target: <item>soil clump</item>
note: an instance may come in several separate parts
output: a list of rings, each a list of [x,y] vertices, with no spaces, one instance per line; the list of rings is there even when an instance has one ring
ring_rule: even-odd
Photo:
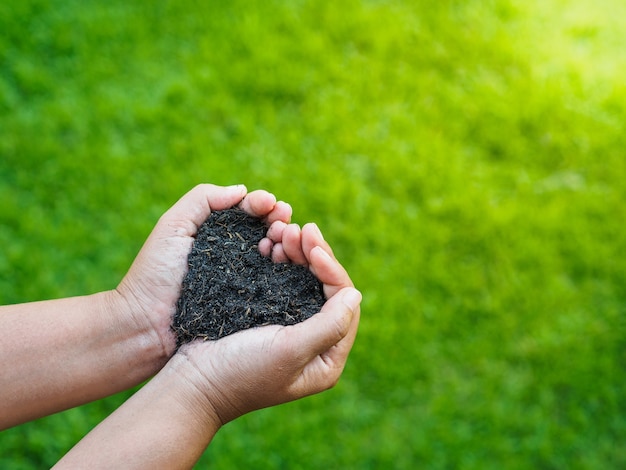
[[[198,338],[215,340],[244,329],[271,324],[290,325],[303,321],[318,312],[325,302],[321,283],[305,266],[283,263],[275,263],[260,254],[258,244],[268,231],[262,220],[251,216],[239,208],[234,208],[215,212],[201,225],[188,258],[188,272],[184,279],[172,327],[177,336],[178,346]]]

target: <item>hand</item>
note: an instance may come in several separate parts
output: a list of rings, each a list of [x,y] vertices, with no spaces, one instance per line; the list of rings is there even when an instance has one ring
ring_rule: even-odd
[[[169,357],[174,352],[176,341],[170,325],[176,310],[176,302],[180,294],[183,279],[188,269],[187,258],[199,227],[208,217],[212,210],[224,210],[237,205],[252,216],[263,218],[269,227],[274,223],[285,224],[290,221],[292,211],[290,206],[283,202],[277,202],[273,195],[263,190],[254,191],[246,195],[247,190],[244,185],[222,187],[203,183],[186,194],[161,217],[136,258],[127,274],[116,290],[116,300],[122,302],[139,327],[153,330],[163,347],[165,356]],[[267,247],[269,241],[265,241],[260,244]]]
[[[348,274],[337,261],[315,225],[307,223],[301,231],[296,225],[282,222],[272,225],[263,250],[275,260],[296,262],[308,266],[323,284],[327,301],[320,312],[302,323],[286,327],[273,325],[242,331],[216,341],[198,341],[182,346],[176,356],[185,359],[187,367],[177,369],[185,377],[180,382],[188,387],[191,395],[196,397],[196,405],[215,414],[221,425],[247,412],[293,400],[328,389],[336,384],[342,372],[356,335],[359,321],[361,295],[353,286]]]
[[[191,468],[222,425],[249,411],[293,400],[332,387],[340,377],[355,338],[359,321],[361,296],[314,224],[306,224],[302,230],[295,224],[288,225],[291,209],[265,192],[254,192],[238,204],[251,214],[264,216],[269,226],[268,237],[259,246],[261,253],[279,262],[293,262],[308,266],[323,284],[327,301],[320,312],[302,323],[285,327],[273,325],[241,331],[216,341],[196,342],[184,345],[151,380],[110,416],[93,430],[59,462],[59,468],[112,468],[137,466],[143,468]],[[166,319],[169,332],[169,319],[186,267],[186,262],[193,235],[210,210],[224,208],[239,203],[246,189],[205,186],[193,190],[161,218],[120,288],[146,319]],[[124,362],[134,355],[124,354]]]

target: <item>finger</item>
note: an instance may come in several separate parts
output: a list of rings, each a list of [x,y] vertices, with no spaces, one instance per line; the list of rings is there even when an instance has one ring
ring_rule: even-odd
[[[307,265],[308,261],[303,252],[301,240],[301,231],[299,225],[295,224],[289,224],[284,230],[282,236],[282,245],[286,255],[292,263],[302,265]]]
[[[261,239],[258,244],[258,249],[262,256],[266,257],[270,256],[273,248],[274,242],[273,244],[272,240],[266,237],[266,238]]]
[[[221,210],[229,208],[240,202],[246,194],[247,190],[244,185],[237,185],[224,187],[210,184],[200,184],[181,197],[169,210],[164,213],[160,220],[160,223],[172,227],[183,235],[190,236],[194,236],[197,232],[198,228],[209,216],[212,210]]]
[[[340,341],[320,355],[323,361],[331,368],[340,364],[342,369],[346,359],[355,341],[360,320],[360,305],[362,298],[360,292],[355,290],[357,294],[349,293],[354,288],[345,288],[332,298],[339,297],[339,301],[348,304],[353,309],[353,313],[347,333]],[[345,296],[354,296],[351,301],[347,300]]]
[[[289,259],[285,253],[284,250],[282,243],[277,243],[273,246],[271,254],[271,258],[274,263],[288,263]]]
[[[281,221],[286,224],[290,222],[292,214],[292,207],[287,203],[279,200],[271,211],[266,217],[266,223],[269,225],[277,221]]]
[[[355,329],[358,325],[360,309],[359,307],[362,297],[359,291],[354,288],[350,287],[343,289],[325,303],[320,312],[303,322],[292,326],[285,329],[289,335],[292,341],[296,341],[303,359],[308,362],[316,356],[329,353],[330,348],[336,348],[341,344],[339,352],[345,354],[350,349],[356,335]],[[333,360],[340,361],[342,357],[333,352]],[[354,321],[356,315],[356,324]],[[346,343],[342,344],[345,339]]]
[[[263,218],[272,212],[276,204],[276,197],[272,194],[264,190],[255,190],[246,195],[239,205],[239,207],[252,216]]]
[[[291,390],[295,397],[308,395],[326,390],[334,386],[341,376],[350,351],[354,343],[360,318],[360,310],[361,294],[355,289],[347,287],[326,303],[320,312],[304,322],[285,329],[292,339],[300,345],[299,351],[304,351],[306,355],[300,358],[306,363],[298,379],[293,385]]]
[[[307,223],[302,230],[302,243],[303,251],[308,260],[310,269],[324,285],[324,293],[328,299],[340,289],[344,287],[353,286],[351,279],[346,271],[337,260],[329,244],[325,241],[321,232],[316,224],[312,223]]]
[[[307,223],[302,230],[302,247],[306,257],[315,246],[319,246],[334,259],[336,259],[330,245],[325,240],[318,226],[314,223]]]
[[[323,284],[324,294],[328,300],[340,290],[345,287],[353,287],[353,284],[347,272],[339,262],[333,258],[320,246],[316,246],[311,251],[308,258],[310,262],[310,268],[313,273]]]
[[[283,242],[282,240],[284,229],[288,226],[285,222],[278,220],[271,224],[267,232],[266,236],[275,243]]]

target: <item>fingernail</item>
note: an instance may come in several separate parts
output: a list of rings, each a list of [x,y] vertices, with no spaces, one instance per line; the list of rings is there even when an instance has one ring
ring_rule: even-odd
[[[230,185],[229,188],[233,189],[237,189],[237,190],[246,192],[247,190],[245,185],[241,184],[236,184],[238,185]]]
[[[344,293],[342,301],[346,305],[353,311],[358,307],[362,299],[362,295],[357,289],[351,288],[346,292]]]
[[[320,246],[315,246],[312,251],[315,250],[319,252],[322,256],[328,260],[332,261],[332,259],[330,255]]]
[[[323,240],[324,240],[324,237],[321,231],[316,223],[313,223],[313,226],[317,235]]]

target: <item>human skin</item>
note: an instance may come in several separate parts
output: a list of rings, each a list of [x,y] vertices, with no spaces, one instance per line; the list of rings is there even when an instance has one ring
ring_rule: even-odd
[[[197,228],[213,210],[219,210],[238,205],[251,215],[264,218],[270,229],[275,223],[285,227],[291,218],[291,207],[265,191],[254,191],[249,194],[244,186],[221,187],[212,185],[199,185],[184,196],[161,217],[125,277],[116,289],[92,295],[5,306],[0,307],[0,355],[3,359],[3,369],[0,375],[0,430],[40,417],[105,397],[137,385],[154,375],[165,365],[175,350],[175,337],[169,328],[187,266],[187,256],[191,248]],[[271,252],[281,253],[281,239],[263,241],[263,255],[276,257]]]
[[[328,299],[320,312],[304,322],[290,326],[268,326],[242,331],[216,341],[197,341],[183,346],[152,380],[84,438],[58,463],[56,468],[192,468],[221,426],[250,411],[290,401],[325,390],[335,385],[341,375],[358,329],[361,296],[313,224],[308,224],[301,230],[290,229],[292,238],[286,239],[283,231],[284,252],[300,254],[322,282]]]

